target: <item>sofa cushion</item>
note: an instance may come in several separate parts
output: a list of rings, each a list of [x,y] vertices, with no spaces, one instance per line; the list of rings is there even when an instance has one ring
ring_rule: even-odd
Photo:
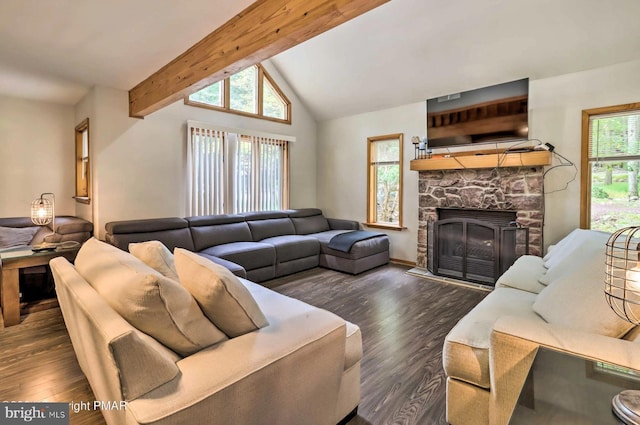
[[[146,242],[134,243],[130,243],[128,247],[129,252],[147,265],[166,277],[177,281],[178,277],[175,266],[173,254],[169,250],[161,241],[148,241]]]
[[[275,265],[275,249],[273,245],[260,242],[234,242],[213,246],[203,250],[202,253],[219,257],[241,265],[247,270],[251,270]]]
[[[295,229],[292,222],[289,218],[272,218],[274,219],[255,220],[247,221],[254,241],[261,241],[268,238],[286,235],[295,235]]]
[[[603,246],[593,252],[582,256],[577,266],[572,267],[570,271],[552,282],[538,295],[533,307],[536,312],[549,323],[586,332],[619,338],[633,327],[631,323],[619,317],[609,306],[604,295],[605,261],[605,248]]]
[[[177,282],[163,276],[130,254],[115,247],[92,238],[85,243],[78,253],[75,262],[76,269],[107,302],[111,307],[136,328],[146,333],[182,356],[187,356],[203,348],[227,339],[226,335],[219,330],[206,318],[189,292]]]
[[[269,244],[274,246],[276,251],[276,259],[278,263],[281,263],[301,258],[313,256],[318,256],[320,251],[320,246],[319,242],[316,238],[300,235],[288,235],[284,236],[277,236],[264,239],[260,242]]]
[[[195,226],[192,225],[191,230],[195,249],[193,251],[202,251],[210,247],[220,245],[237,242],[249,242],[253,241],[252,235],[248,224],[240,217],[234,216],[236,220],[242,220],[230,223]]]
[[[500,317],[509,316],[531,317],[532,319],[542,321],[540,317],[536,315],[532,308],[536,295],[532,293],[511,288],[497,288],[476,306],[454,326],[445,339],[443,351],[443,363],[447,376],[462,380],[484,388],[490,388],[489,359],[489,348],[491,332],[494,324]]]
[[[591,244],[595,244],[606,243],[610,234],[605,232],[583,229],[575,229],[565,237],[558,242],[544,257],[544,264],[548,269],[552,269],[564,261],[567,257],[571,257],[575,259],[581,249]]]
[[[73,216],[57,216],[55,222],[55,229],[56,233],[63,235],[75,233],[89,233],[93,232],[93,223],[77,217]],[[52,228],[52,223],[49,223],[47,227]]]
[[[306,235],[308,234],[321,232],[330,230],[329,224],[326,218],[320,214],[316,216],[300,218],[291,218],[295,228],[297,234]]]
[[[194,248],[191,233],[188,227],[188,223],[185,219],[176,217],[134,220],[110,222],[105,225],[107,233],[105,236],[106,241],[126,251],[130,243],[141,242],[153,240],[161,240],[170,251],[177,247],[193,250]]]
[[[29,245],[39,228],[37,225],[32,227],[0,227],[0,249],[23,245]]]
[[[537,280],[548,270],[544,266],[544,262],[541,257],[530,255],[523,255],[517,259],[511,267],[503,274],[499,277],[496,283],[496,287],[509,287],[522,290],[536,294],[546,287]]]
[[[216,264],[197,254],[181,249],[176,249],[174,253],[176,265],[181,284],[186,287],[196,300],[204,313],[211,321],[229,337],[236,337],[268,325],[266,318],[245,286],[228,269]]]
[[[580,231],[572,231],[572,237],[567,236],[572,243],[566,244],[559,243],[552,252],[557,252],[551,260],[544,261],[548,270],[539,277],[540,284],[548,285],[563,277],[579,270],[592,261],[594,256],[598,256],[605,251],[606,243],[611,234],[608,233],[590,230],[576,229]],[[604,262],[599,265],[604,269]]]

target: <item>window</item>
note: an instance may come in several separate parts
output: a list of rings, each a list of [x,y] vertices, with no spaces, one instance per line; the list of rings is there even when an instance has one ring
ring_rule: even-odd
[[[403,134],[393,134],[368,138],[368,174],[367,225],[373,227],[379,227],[393,229],[402,229],[402,150]]]
[[[88,203],[90,202],[90,173],[89,140],[89,119],[87,118],[78,125],[75,129],[76,174],[76,183],[75,198],[77,202]]]
[[[231,129],[216,129],[205,124],[188,121],[188,152],[187,159],[188,181],[188,213],[193,216],[265,210],[276,210],[288,208],[288,143],[291,138],[264,134],[251,134],[247,131]]]
[[[640,103],[634,103],[583,111],[582,133],[581,227],[607,231],[613,231],[626,226],[636,225],[640,220],[640,205],[638,189],[638,178],[640,166]]]
[[[291,124],[291,103],[261,65],[254,65],[227,78],[188,96],[185,100],[185,104],[254,117]]]

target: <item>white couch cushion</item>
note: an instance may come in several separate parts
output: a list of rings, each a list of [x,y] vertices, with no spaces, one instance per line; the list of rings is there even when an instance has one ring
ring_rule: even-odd
[[[174,257],[167,247],[160,241],[155,240],[151,241],[136,243],[131,243],[127,246],[130,253],[155,270],[164,276],[177,281],[178,279],[177,273],[175,268]]]
[[[603,242],[605,244],[610,234],[610,233],[586,229],[575,229],[555,245],[553,249],[548,252],[543,258],[545,267],[551,269],[560,264],[567,257],[576,255],[576,252],[586,245]]]
[[[269,325],[267,320],[250,293],[234,274],[227,269],[197,254],[181,248],[175,248],[174,253],[176,267],[181,284],[192,294],[207,317],[229,337],[236,337]]]
[[[446,337],[443,352],[443,363],[447,376],[462,380],[484,388],[490,388],[489,359],[489,347],[491,331],[496,320],[503,316],[515,316],[530,317],[536,320],[543,320],[533,312],[532,307],[536,297],[533,293],[511,288],[497,288],[491,293],[458,322]]]
[[[575,236],[570,238],[571,243],[567,244],[559,244],[554,248],[553,252],[557,252],[553,259],[545,262],[545,266],[549,268],[545,273],[540,276],[539,281],[544,285],[548,285],[557,280],[563,277],[571,274],[581,269],[589,263],[593,261],[593,257],[605,251],[605,246],[610,234],[604,232],[589,230],[578,229],[570,234]],[[600,263],[604,268],[604,262]]]
[[[539,282],[539,279],[547,270],[541,257],[530,255],[523,255],[517,259],[511,267],[503,274],[499,278],[496,283],[496,287],[508,287],[518,289],[537,294],[542,290],[545,286]]]
[[[605,247],[592,244],[590,249],[583,248],[579,257],[580,261],[572,264],[562,276],[552,281],[537,297],[532,309],[549,323],[586,332],[619,338],[632,328],[632,324],[621,318],[611,309],[606,300],[604,293],[605,261]]]
[[[136,328],[146,333],[182,356],[187,356],[203,348],[228,339],[223,333],[207,320],[188,291],[177,282],[163,276],[130,254],[115,247],[93,238],[84,243],[75,260],[76,269],[107,302],[111,307]]]

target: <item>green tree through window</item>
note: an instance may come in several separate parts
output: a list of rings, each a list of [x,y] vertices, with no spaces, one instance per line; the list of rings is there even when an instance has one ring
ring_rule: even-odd
[[[583,125],[588,125],[588,133],[585,142],[587,155],[583,159],[583,171],[582,194],[583,198],[582,221],[583,227],[606,231],[614,231],[625,226],[636,225],[640,219],[640,205],[638,187],[638,182],[640,167],[640,104],[635,104],[639,108],[634,110],[628,105],[584,111],[583,120],[587,120]]]
[[[367,225],[394,228],[402,228],[402,222],[402,133],[368,138],[368,203]]]

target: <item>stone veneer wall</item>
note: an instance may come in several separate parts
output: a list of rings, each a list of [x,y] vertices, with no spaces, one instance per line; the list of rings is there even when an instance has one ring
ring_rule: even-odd
[[[429,234],[428,221],[437,219],[436,208],[463,208],[487,210],[502,210],[517,211],[517,223],[529,227],[529,255],[542,255],[542,231],[544,210],[543,167],[513,167],[509,168],[419,171],[419,213],[417,267],[427,269],[427,246],[432,242]]]

